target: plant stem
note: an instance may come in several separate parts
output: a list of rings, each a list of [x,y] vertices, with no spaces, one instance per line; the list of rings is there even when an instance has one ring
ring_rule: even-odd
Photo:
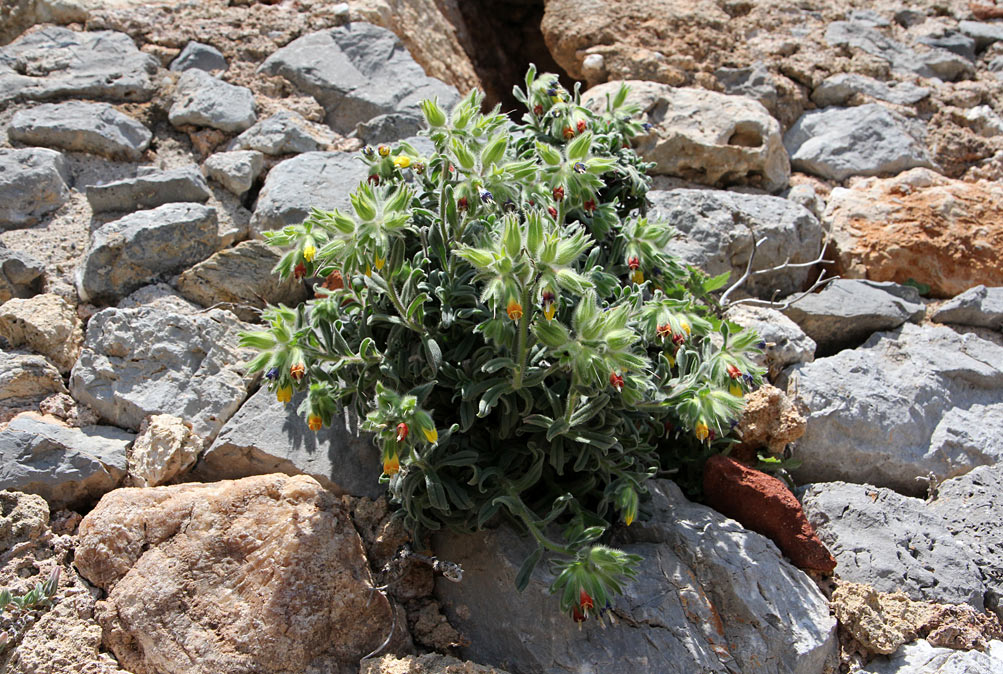
[[[406,327],[420,334],[424,334],[424,330],[415,324],[407,317],[407,313],[400,299],[392,282],[387,278],[388,295],[399,314]]]
[[[528,288],[523,291],[522,300],[523,314],[520,320],[518,331],[518,338],[516,351],[518,362],[513,381],[513,390],[521,389],[523,377],[527,366],[528,353],[529,349],[527,343],[530,312],[530,301],[529,290]]]
[[[577,403],[578,395],[577,386],[578,384],[577,371],[572,368],[572,379],[568,390],[567,405],[565,413],[565,421],[570,425],[573,414]]]

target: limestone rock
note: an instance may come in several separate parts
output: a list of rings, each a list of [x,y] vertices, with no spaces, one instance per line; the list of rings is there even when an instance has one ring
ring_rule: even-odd
[[[104,631],[104,643],[129,671],[198,674],[270,672],[331,672],[340,674],[357,671],[359,659],[382,643],[392,618],[389,603],[373,586],[362,545],[343,504],[308,476],[270,475],[216,483],[119,490],[108,495],[81,521],[75,562],[82,575],[107,593],[107,598],[98,604],[97,617]]]
[[[820,107],[851,105],[853,101],[861,97],[866,97],[901,105],[909,105],[917,103],[930,95],[930,89],[906,82],[883,82],[867,76],[851,73],[840,73],[828,77],[812,91],[812,100]]]
[[[987,180],[973,183],[951,180],[926,169],[914,169],[891,179],[883,180],[875,178],[861,181],[849,189],[837,188],[831,193],[824,219],[831,232],[835,250],[837,272],[845,277],[904,283],[911,279],[930,286],[933,297],[951,297],[979,284],[1003,286],[1003,260],[996,251],[1003,249],[1003,187]]]
[[[771,74],[765,64],[759,61],[751,66],[742,68],[720,68],[715,71],[715,76],[726,94],[747,97],[757,101],[761,104],[776,118],[778,94]]]
[[[75,362],[83,340],[82,326],[75,309],[59,296],[54,294],[42,294],[29,299],[12,299],[0,306],[0,334],[13,346],[24,346],[49,358],[62,373],[68,373]]]
[[[31,149],[9,150],[0,149],[0,231],[32,225],[42,217],[57,209],[68,200],[70,176],[64,157],[61,153],[50,149],[32,148]]]
[[[21,252],[12,250],[0,245],[0,302],[5,302],[12,298],[27,298],[41,292],[44,280],[45,268],[40,262]]]
[[[790,173],[790,166],[781,137],[780,125],[759,102],[744,97],[727,95],[701,89],[677,88],[651,82],[631,81],[627,100],[641,106],[644,120],[653,125],[649,132],[636,138],[636,150],[646,161],[656,162],[653,173],[680,177],[691,181],[714,186],[751,185],[773,193],[785,189]],[[583,95],[582,103],[595,110],[604,107],[606,94],[614,94],[620,85],[618,81],[593,87]]]
[[[464,536],[442,533],[433,540],[438,557],[463,564],[463,583],[437,582],[437,591],[451,623],[469,638],[470,645],[459,649],[460,657],[518,672],[602,671],[611,674],[646,671],[671,673],[755,671],[764,661],[785,672],[818,674],[836,654],[835,621],[829,615],[828,604],[809,577],[783,560],[773,543],[706,507],[688,502],[673,482],[651,481],[653,518],[632,524],[620,549],[643,556],[637,579],[626,584],[624,595],[614,600],[612,610],[617,626],[604,630],[592,620],[583,623],[581,632],[557,607],[557,600],[547,590],[554,577],[543,563],[536,568],[525,591],[517,594],[512,583],[523,561],[536,545],[506,527]]]
[[[214,208],[194,203],[170,203],[151,210],[139,211],[102,226],[92,235],[89,248],[76,273],[77,290],[82,300],[93,303],[113,301],[148,283],[151,278],[162,274],[175,273],[207,258],[218,248],[219,240],[216,212]]]
[[[796,443],[795,454],[804,464],[793,473],[800,482],[845,480],[889,487],[906,494],[922,494],[925,485],[917,479],[933,475],[937,481],[963,474],[979,465],[995,463],[1003,457],[1003,348],[974,335],[961,335],[946,327],[919,327],[907,322],[899,330],[874,334],[863,346],[787,369],[785,385],[811,410],[805,435]]]
[[[927,673],[946,674],[995,674],[1003,669],[1003,641],[997,640],[990,642],[987,652],[973,651],[961,651],[949,648],[937,648],[922,640],[905,646],[893,656],[875,658],[858,674],[923,674]]]
[[[254,96],[249,89],[227,83],[199,69],[191,69],[183,72],[178,81],[174,94],[174,101],[169,112],[169,121],[176,127],[188,125],[213,128],[229,133],[241,132],[251,126],[256,120]]]
[[[37,494],[46,499],[52,509],[85,506],[116,487],[125,475],[126,465],[126,452],[134,437],[131,433],[109,426],[93,426],[85,428],[70,428],[46,421],[39,417],[24,414],[15,418],[0,434],[0,489],[9,489]]]
[[[1003,41],[1003,25],[996,23],[969,21],[960,21],[958,25],[961,32],[965,35],[974,40],[976,49],[980,51],[998,41]]]
[[[132,212],[137,210],[154,208],[168,203],[187,202],[203,203],[210,198],[211,193],[203,177],[195,166],[191,166],[163,171],[152,171],[130,178],[87,186],[86,193],[88,201],[94,213],[117,212]]]
[[[333,419],[332,425],[317,432],[310,431],[297,408],[306,395],[299,392],[287,406],[279,403],[271,392],[263,387],[249,399],[222,429],[195,469],[195,473],[200,480],[211,481],[278,472],[293,475],[306,473],[332,492],[377,498],[385,492],[385,486],[378,483],[382,470],[379,452],[368,436],[358,436],[358,421],[349,416]]]
[[[38,495],[15,491],[1,490],[0,495],[0,554],[5,553],[19,544],[36,540],[45,534],[48,528],[50,510],[45,500]]]
[[[956,324],[988,328],[1003,331],[1003,287],[994,287],[988,288],[983,285],[979,285],[958,295],[942,305],[932,313],[931,320],[941,323]]]
[[[755,331],[761,339],[763,353],[755,357],[756,364],[767,369],[771,377],[787,366],[798,363],[811,362],[814,358],[816,344],[798,326],[781,312],[766,307],[738,304],[728,308],[726,318],[742,327]]]
[[[24,400],[38,400],[51,394],[67,392],[59,371],[48,360],[41,356],[0,351],[0,404],[9,404]]]
[[[75,152],[83,152],[129,161],[138,161],[151,142],[152,134],[142,123],[120,112],[108,104],[71,101],[57,104],[45,104],[19,111],[13,117],[7,131],[10,139],[24,144],[48,147]]]
[[[415,136],[423,127],[423,121],[407,113],[387,113],[357,124],[353,135],[366,144],[376,145],[382,143],[391,143],[404,138]]]
[[[731,271],[730,282],[736,282],[745,270],[752,251],[752,234],[765,241],[758,247],[753,270],[764,269],[781,265],[788,259],[792,262],[809,262],[818,256],[822,239],[822,229],[818,220],[805,208],[782,198],[714,190],[675,189],[666,191],[652,190],[647,194],[654,207],[648,217],[660,218],[672,224],[681,234],[669,243],[669,252],[713,276]],[[813,275],[811,268],[800,267],[751,278],[732,298],[750,295],[771,298],[778,289],[781,296],[801,290]]]
[[[227,69],[227,63],[223,54],[217,49],[209,45],[194,41],[190,41],[181,52],[171,63],[169,67],[170,71],[183,71],[194,69],[210,72]]]
[[[282,256],[278,250],[262,241],[253,240],[243,242],[232,248],[221,251],[183,272],[178,278],[177,287],[184,297],[205,307],[221,304],[243,320],[256,321],[260,319],[260,311],[266,304],[294,306],[307,299],[308,293],[304,283],[291,277],[283,281],[271,272]]]
[[[750,461],[755,460],[755,450],[765,448],[769,454],[782,455],[787,445],[799,439],[804,433],[806,422],[804,414],[784,392],[768,383],[745,395],[745,406],[737,428],[738,436],[741,440],[740,444],[734,447],[731,455],[740,458],[747,455]]]
[[[436,653],[430,653],[421,656],[407,655],[399,658],[392,655],[386,655],[379,659],[364,662],[359,674],[508,674],[503,670],[481,665],[468,661],[462,661],[450,656],[443,655]]]
[[[241,196],[250,189],[262,171],[264,166],[263,155],[257,151],[238,151],[216,153],[207,158],[204,164],[204,169],[208,177],[215,180],[237,196]]]
[[[243,374],[242,366],[250,354],[237,348],[238,332],[247,328],[233,314],[219,309],[191,315],[177,314],[149,307],[131,309],[106,309],[94,315],[89,322],[81,355],[70,376],[70,389],[76,399],[92,407],[105,419],[124,428],[138,429],[147,415],[166,413],[175,414],[192,423],[194,433],[210,441],[246,397],[252,378]]]
[[[124,298],[116,306],[121,309],[129,309],[143,307],[147,307],[171,313],[182,314],[195,314],[201,311],[202,307],[185,299],[172,287],[164,282],[144,286]]]
[[[176,478],[194,464],[203,447],[202,441],[185,423],[183,419],[169,414],[155,414],[144,422],[128,456],[128,479],[131,486],[142,487],[158,486]]]
[[[858,346],[875,332],[894,329],[908,321],[919,322],[925,314],[925,308],[915,288],[898,284],[849,279],[836,279],[828,284],[821,292],[809,294],[784,311],[818,346],[817,356],[829,355],[843,348]]]
[[[790,156],[792,168],[839,181],[855,175],[872,176],[898,173],[909,168],[934,166],[925,146],[910,134],[903,117],[878,104],[868,104],[852,108],[834,108],[806,112],[784,136],[783,142]]]
[[[954,30],[946,30],[924,35],[917,39],[918,43],[953,53],[972,62],[975,62],[975,50],[976,44],[975,40],[962,32]]]
[[[234,140],[232,145],[234,149],[254,150],[270,155],[300,154],[324,149],[334,142],[334,136],[329,130],[309,122],[298,113],[287,110],[281,110],[275,114],[254,124]]]
[[[971,62],[966,58],[942,49],[933,49],[924,53],[917,52],[886,36],[874,27],[863,22],[838,21],[830,24],[826,30],[825,39],[831,46],[845,46],[857,48],[889,63],[894,72],[918,75],[922,77],[943,79],[951,81],[970,77],[975,74]]]
[[[160,65],[153,56],[140,52],[127,34],[109,31],[76,32],[62,27],[47,26],[23,36],[0,50],[0,104],[16,98],[44,100],[68,97],[78,97],[120,101],[147,101],[157,90],[152,78]]]
[[[361,21],[343,26],[302,36],[270,56],[259,68],[259,72],[285,77],[304,93],[312,96],[326,109],[328,125],[345,135],[354,130],[356,124],[386,113],[397,112],[409,114],[418,119],[420,115],[417,105],[422,99],[437,97],[442,105],[449,109],[459,98],[455,89],[434,78],[428,77],[402,46],[398,38],[388,30]],[[315,57],[319,52],[327,55],[320,61]]]

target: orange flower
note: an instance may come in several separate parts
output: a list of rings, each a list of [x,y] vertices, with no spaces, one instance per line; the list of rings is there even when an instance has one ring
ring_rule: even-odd
[[[611,372],[609,380],[611,385],[619,392],[621,392],[624,386],[624,380],[622,376],[614,372]]]
[[[400,468],[399,458],[396,453],[388,458],[384,458],[383,465],[383,469],[384,473],[391,476],[399,472]]]
[[[312,414],[308,416],[308,426],[310,430],[316,432],[320,430],[323,426],[323,422],[320,416]]]
[[[397,442],[401,442],[407,438],[409,432],[409,428],[407,424],[401,421],[396,428],[397,434],[396,436]]]
[[[506,309],[508,317],[512,320],[520,320],[523,316],[523,309],[520,303],[513,299],[509,301]]]
[[[304,376],[306,371],[305,366],[301,363],[296,363],[290,367],[290,376],[296,381],[300,381]]]

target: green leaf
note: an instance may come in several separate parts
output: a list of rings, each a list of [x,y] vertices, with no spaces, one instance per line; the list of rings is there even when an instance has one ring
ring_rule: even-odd
[[[542,546],[538,546],[524,561],[519,570],[516,577],[515,583],[517,591],[521,593],[528,585],[532,574],[543,555],[544,549]]]
[[[725,286],[729,280],[731,272],[727,271],[717,276],[711,277],[704,282],[702,286],[705,292],[712,292]]]

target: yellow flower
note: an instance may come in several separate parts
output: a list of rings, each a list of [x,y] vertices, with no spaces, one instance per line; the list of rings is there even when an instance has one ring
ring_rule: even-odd
[[[380,145],[378,148],[378,152],[381,157],[385,157],[389,155],[390,151],[389,147],[385,145]]]
[[[287,403],[291,400],[292,394],[292,386],[286,386],[284,387],[279,387],[276,391],[276,396],[278,401],[282,403]]]
[[[631,276],[631,280],[636,284],[640,284],[644,282],[644,275],[642,270],[637,269],[632,272]]]
[[[556,302],[552,302],[545,305],[544,312],[545,318],[549,321],[553,319],[556,313]]]
[[[402,155],[397,157],[394,161],[395,166],[400,169],[404,169],[408,168],[411,164],[411,159],[404,155]]]
[[[686,334],[689,335],[691,334],[691,328],[689,324],[689,323],[684,320],[685,321],[681,321],[681,327]]]
[[[729,391],[733,396],[738,397],[744,397],[744,392],[741,386],[737,382],[732,382],[729,388]]]
[[[694,431],[697,438],[702,443],[709,435],[709,429],[707,425],[703,422],[698,422],[695,427]]]
[[[309,429],[315,432],[319,431],[323,426],[323,422],[320,416],[316,415],[309,415],[308,420],[308,425]]]
[[[396,453],[388,458],[384,458],[383,463],[383,469],[384,473],[391,476],[399,472],[400,468],[399,458]]]
[[[303,258],[308,262],[312,262],[316,255],[317,250],[315,246],[311,245],[307,245],[303,250]]]
[[[422,431],[425,437],[429,443],[433,443],[437,442],[438,438],[438,434],[436,428],[428,429],[423,428]]]
[[[385,264],[385,259],[380,257],[378,254],[374,258],[373,266],[377,271],[381,271]]]
[[[629,511],[625,514],[625,516],[624,521],[627,526],[630,526],[634,520],[634,513]]]
[[[372,270],[371,266],[367,263],[365,271],[365,275],[368,277],[372,277]]]

